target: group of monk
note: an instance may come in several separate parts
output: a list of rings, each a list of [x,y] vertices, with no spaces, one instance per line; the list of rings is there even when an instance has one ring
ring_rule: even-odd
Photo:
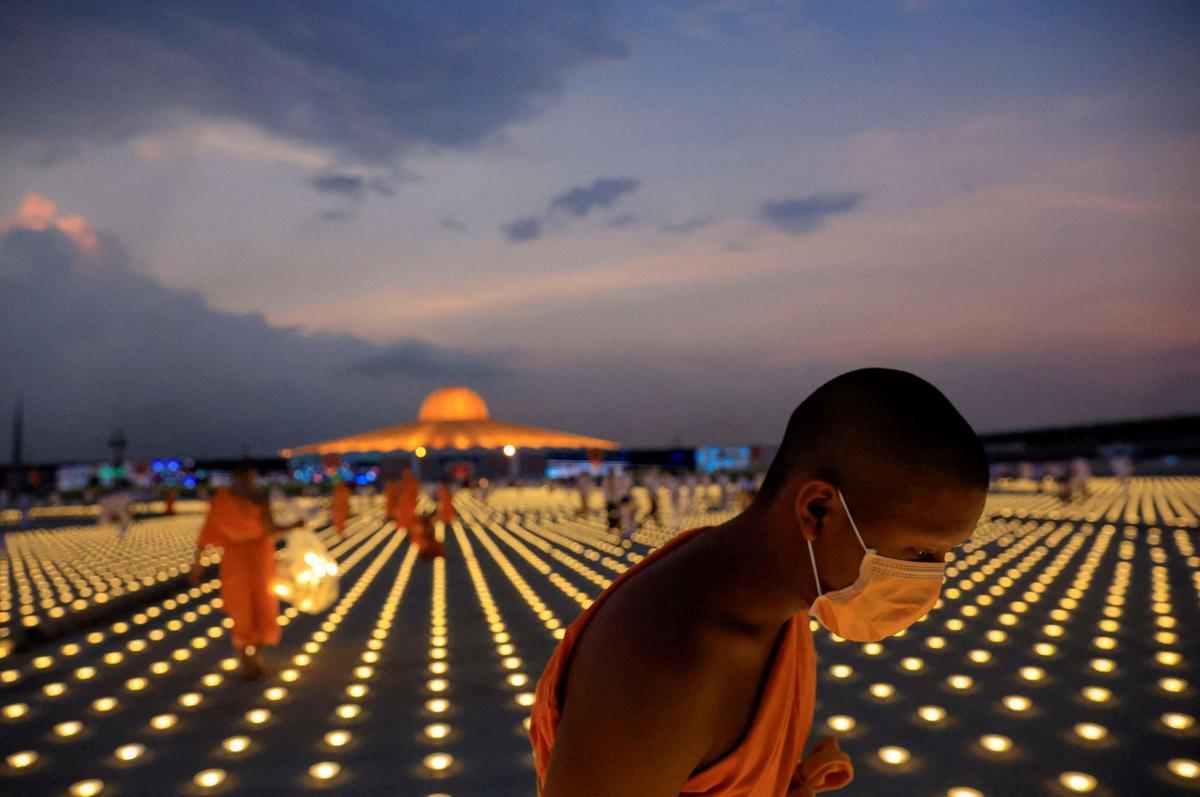
[[[808,746],[815,704],[816,664],[810,617],[843,639],[876,642],[907,628],[928,613],[939,597],[947,555],[974,533],[990,483],[986,453],[969,424],[935,386],[907,372],[872,367],[843,374],[815,390],[792,414],[779,449],[752,504],[720,526],[685,531],[620,575],[567,629],[538,683],[529,727],[540,797],[674,797],[807,797],[844,786],[853,776],[852,764],[832,737]],[[200,578],[199,551],[206,543],[223,545],[222,595],[246,673],[261,673],[260,647],[278,641],[277,602],[267,588],[274,560],[272,538],[287,530],[277,528],[248,468],[238,469],[232,486],[215,496],[198,545],[194,578]],[[408,533],[424,558],[445,555],[432,523],[455,520],[450,488],[443,480],[434,512],[419,513],[420,484],[408,469],[384,491],[387,516]],[[343,529],[349,510],[349,489],[334,492],[334,523]]]
[[[302,520],[284,528],[277,525],[272,517],[268,494],[259,487],[255,470],[247,463],[234,469],[231,485],[218,491],[211,501],[208,515],[198,538],[191,576],[194,584],[203,579],[202,551],[209,545],[223,548],[220,570],[222,606],[232,622],[232,640],[240,658],[241,672],[250,679],[263,674],[262,647],[279,642],[278,600],[271,588],[275,570],[275,542],[293,528],[303,525]],[[438,487],[436,511],[419,514],[420,484],[410,469],[405,469],[399,479],[386,483],[385,510],[388,518],[407,534],[424,560],[446,555],[433,521],[435,518],[446,526],[456,518],[449,481],[443,480]],[[346,479],[338,479],[331,490],[330,523],[339,535],[344,535],[351,513],[352,489]]]

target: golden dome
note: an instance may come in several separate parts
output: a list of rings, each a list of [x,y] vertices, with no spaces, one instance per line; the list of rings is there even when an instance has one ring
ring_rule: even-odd
[[[418,415],[419,421],[485,421],[489,419],[489,412],[486,404],[480,395],[467,387],[451,386],[438,389],[429,394],[421,404]]]

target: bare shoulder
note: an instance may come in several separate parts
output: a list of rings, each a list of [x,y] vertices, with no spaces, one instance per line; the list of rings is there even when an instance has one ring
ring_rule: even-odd
[[[592,795],[676,795],[713,743],[721,676],[711,663],[715,646],[702,621],[666,589],[664,579],[639,577],[630,579],[605,601],[579,638],[568,666],[562,711],[546,782],[546,797],[585,793]]]

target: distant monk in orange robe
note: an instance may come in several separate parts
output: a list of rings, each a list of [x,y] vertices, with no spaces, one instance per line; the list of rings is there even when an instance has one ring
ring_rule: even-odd
[[[332,524],[339,534],[343,534],[350,515],[350,502],[352,491],[348,483],[344,480],[339,480],[333,485],[331,503],[331,516]]]
[[[820,387],[795,410],[759,494],[745,511],[720,526],[684,532],[622,574],[566,631],[536,687],[530,727],[538,791],[542,797],[807,797],[844,786],[854,775],[850,761],[830,737],[805,750],[813,719],[817,678],[810,616],[834,633],[855,642],[879,641],[919,621],[937,602],[948,553],[972,535],[982,511],[989,483],[988,459],[975,433],[944,395],[926,381],[902,371],[874,368],[846,373]]]
[[[251,466],[244,464],[234,469],[232,486],[219,490],[211,501],[208,515],[198,538],[191,578],[193,583],[199,583],[204,573],[199,557],[205,547],[210,545],[223,547],[220,569],[222,607],[233,622],[232,641],[240,656],[242,674],[250,679],[263,675],[262,646],[278,644],[280,636],[278,600],[270,588],[275,571],[275,539],[281,537],[288,529],[303,525],[299,522],[285,529],[276,526],[272,518],[267,495],[258,488],[257,475]]]
[[[175,505],[177,498],[177,494],[174,488],[169,488],[164,492],[165,514],[168,515],[175,515]]]
[[[429,560],[445,556],[445,550],[443,544],[437,540],[434,524],[434,513],[430,512],[418,516],[409,532],[409,538],[418,549],[419,558]]]
[[[399,529],[411,530],[415,525],[417,519],[416,510],[420,489],[420,484],[409,468],[405,468],[400,479],[387,484],[385,495],[386,508],[389,516],[393,519]]]
[[[437,489],[438,501],[438,518],[442,523],[447,525],[453,521],[456,517],[456,511],[453,504],[453,495],[447,477],[443,477]]]

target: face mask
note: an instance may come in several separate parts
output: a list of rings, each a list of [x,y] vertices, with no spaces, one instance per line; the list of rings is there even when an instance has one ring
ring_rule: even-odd
[[[880,556],[877,551],[866,547],[839,489],[838,495],[855,535],[865,552],[857,580],[847,587],[822,594],[811,541],[807,541],[819,596],[810,611],[826,629],[849,640],[859,642],[873,642],[881,640],[913,624],[931,608],[939,596],[945,565],[941,562],[915,562]]]

